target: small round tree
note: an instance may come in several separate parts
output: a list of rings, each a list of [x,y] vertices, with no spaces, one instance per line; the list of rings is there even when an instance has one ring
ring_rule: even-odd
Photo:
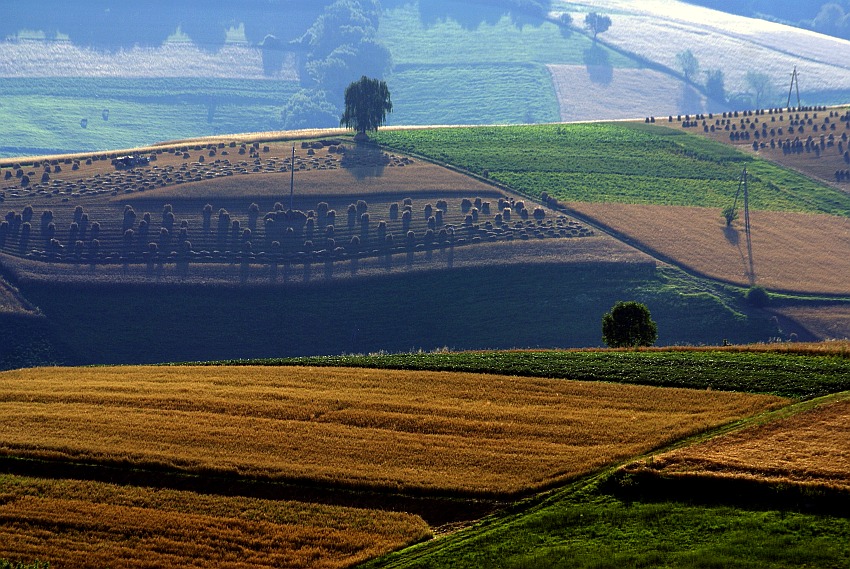
[[[632,301],[616,303],[609,313],[605,314],[602,319],[602,332],[603,340],[607,346],[614,348],[651,346],[657,341],[657,325],[651,318],[650,311],[644,304]]]

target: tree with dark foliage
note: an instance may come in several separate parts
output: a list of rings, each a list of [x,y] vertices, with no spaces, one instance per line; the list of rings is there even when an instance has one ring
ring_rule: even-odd
[[[653,345],[657,339],[657,325],[651,318],[649,309],[643,304],[633,301],[617,302],[611,310],[602,317],[602,330],[603,340],[607,346],[614,348],[627,347],[640,347]]]
[[[340,121],[340,125],[354,129],[360,137],[365,136],[366,131],[377,131],[378,127],[385,123],[387,113],[392,111],[392,104],[389,91],[385,82],[378,79],[371,79],[363,75],[360,80],[352,83],[345,89],[344,100],[345,109]]]

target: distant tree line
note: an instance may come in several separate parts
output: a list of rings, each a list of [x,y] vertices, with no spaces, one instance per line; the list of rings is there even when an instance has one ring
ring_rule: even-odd
[[[337,0],[328,6],[301,38],[292,43],[301,54],[301,79],[303,88],[288,101],[282,114],[285,129],[333,127],[339,125],[345,87],[363,76],[382,78],[391,70],[391,57],[388,49],[378,42],[376,38],[381,9],[380,3],[376,0]]]
[[[772,20],[815,31],[836,37],[850,39],[850,0],[816,0],[812,1],[788,0],[685,0],[691,3],[735,14]]]

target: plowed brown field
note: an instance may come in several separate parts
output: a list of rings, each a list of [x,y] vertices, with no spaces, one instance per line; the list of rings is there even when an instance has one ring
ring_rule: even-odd
[[[0,451],[3,455],[171,469],[184,472],[234,474],[268,480],[309,481],[332,486],[431,491],[493,496],[526,491],[568,479],[705,429],[784,404],[786,399],[745,394],[472,374],[332,368],[249,367],[122,367],[82,369],[31,369],[0,374]]]
[[[728,230],[719,210],[704,208],[617,204],[571,203],[571,208],[655,252],[704,275],[745,286],[757,284],[769,289],[826,294],[850,294],[850,219],[824,215],[761,211],[751,212],[752,240],[752,281],[750,259],[741,222],[736,222]]]
[[[682,475],[747,479],[775,483],[790,483],[817,486],[850,491],[850,418],[850,399],[846,397],[841,400],[792,415],[787,418],[744,429],[652,458],[651,468],[666,475]]]

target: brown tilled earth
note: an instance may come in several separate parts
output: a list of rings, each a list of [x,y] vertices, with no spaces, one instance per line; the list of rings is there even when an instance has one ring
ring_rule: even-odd
[[[824,294],[850,294],[850,219],[835,216],[765,211],[751,212],[752,258],[748,252],[746,239],[739,221],[729,230],[717,209],[647,205],[571,203],[570,208],[635,241],[647,248],[705,275],[744,286],[754,283],[769,289]]]

